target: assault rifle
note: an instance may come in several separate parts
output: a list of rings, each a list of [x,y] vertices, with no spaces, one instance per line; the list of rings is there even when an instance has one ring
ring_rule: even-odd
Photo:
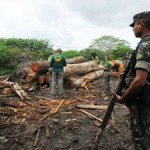
[[[129,59],[129,60],[123,71],[123,72],[120,76],[117,84],[116,91],[115,89],[116,94],[121,95],[124,87],[125,87],[126,83],[126,81],[125,80],[128,74],[132,74],[130,73],[133,72],[133,68],[134,68],[136,61],[136,59],[137,47],[136,50],[133,51],[130,58]],[[116,96],[114,94],[109,104],[106,112],[103,119],[101,126],[100,125],[101,130],[100,134],[97,137],[97,139],[95,149],[96,150],[98,149],[98,146],[103,133],[107,125],[110,118],[115,105],[116,100]]]

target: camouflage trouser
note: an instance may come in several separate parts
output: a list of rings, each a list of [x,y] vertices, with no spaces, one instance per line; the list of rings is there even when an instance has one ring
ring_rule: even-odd
[[[61,95],[63,94],[63,77],[64,73],[62,72],[52,72],[51,87],[51,94],[56,95],[56,94]],[[56,88],[58,87],[58,92]]]
[[[141,107],[137,106],[136,102],[135,104],[133,104],[129,106],[131,117],[131,129],[132,137],[134,141],[135,145],[135,149],[138,150],[150,150],[150,107],[146,106],[145,107]]]
[[[52,68],[49,68],[49,85],[51,85],[52,75],[52,71],[51,73]]]
[[[104,88],[104,92],[105,94],[109,94],[110,92],[110,72],[104,72],[104,78],[103,76],[104,80],[103,82]]]

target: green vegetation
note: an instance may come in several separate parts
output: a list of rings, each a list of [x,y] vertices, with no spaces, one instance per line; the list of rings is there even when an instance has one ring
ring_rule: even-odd
[[[28,61],[43,60],[47,60],[49,56],[49,52],[53,49],[49,41],[47,40],[27,39],[8,38],[10,39],[2,38],[0,38],[0,75],[4,75],[9,74],[15,72],[19,65],[24,62],[25,63]],[[106,53],[110,53],[112,59],[122,59],[123,53],[127,52],[128,54],[132,51],[130,46],[128,42],[124,40],[110,36],[105,35],[101,37],[93,40],[92,44],[88,47],[82,50],[71,50],[63,51],[63,55],[67,58],[71,58],[83,55],[85,58],[90,59],[90,55],[93,50],[95,50],[100,61],[99,62],[100,64],[103,63]]]
[[[104,56],[109,53],[112,59],[118,59],[122,60],[123,55],[124,53],[128,53],[130,54],[132,50],[128,42],[125,40],[120,39],[112,36],[105,35],[97,39],[94,39],[92,43],[88,48],[90,51],[95,50],[96,50],[97,54],[99,54],[98,56],[101,61],[103,62],[104,60]]]
[[[79,51],[71,50],[67,50],[69,51],[64,51],[63,54],[65,57],[66,58],[71,58],[79,56],[81,56],[81,52]]]
[[[45,40],[29,39],[22,39],[18,38],[20,39],[15,38],[3,39],[5,38],[0,38],[0,45],[3,45],[9,48],[18,48],[22,50],[26,50],[35,51],[43,50],[47,49],[51,47],[49,44],[49,41]]]
[[[24,62],[30,59],[31,60],[44,60],[48,58],[50,50],[52,50],[52,48],[47,40],[26,39],[20,39],[12,38],[8,39],[0,38],[0,75],[10,74],[14,72],[17,69],[18,65],[24,61]]]

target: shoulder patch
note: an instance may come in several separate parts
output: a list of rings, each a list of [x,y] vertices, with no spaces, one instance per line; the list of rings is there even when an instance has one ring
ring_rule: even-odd
[[[142,59],[143,58],[142,54],[138,53],[137,54],[136,59],[139,60],[137,59]]]

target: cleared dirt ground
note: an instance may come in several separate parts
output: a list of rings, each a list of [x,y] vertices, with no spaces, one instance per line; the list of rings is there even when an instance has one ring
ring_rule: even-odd
[[[56,98],[52,98],[50,94],[50,87],[42,87],[34,86],[34,88],[30,87],[30,89],[20,84],[27,93],[30,96],[31,100],[20,100],[19,96],[13,93],[9,94],[2,93],[2,88],[0,91],[0,150],[93,150],[95,146],[95,140],[97,135],[100,130],[99,125],[100,127],[101,122],[97,119],[103,119],[106,109],[102,109],[78,108],[77,105],[81,105],[107,106],[112,96],[107,97],[107,96],[103,94],[103,80],[102,78],[87,84],[88,90],[84,88],[72,89],[65,89],[65,97]],[[102,136],[102,138],[99,144],[99,150],[134,150],[129,127],[130,117],[128,109],[120,104],[116,104],[117,107],[114,109],[113,116]],[[113,78],[111,80],[111,87],[114,88],[117,81],[117,79]],[[91,117],[92,114],[95,117]]]

